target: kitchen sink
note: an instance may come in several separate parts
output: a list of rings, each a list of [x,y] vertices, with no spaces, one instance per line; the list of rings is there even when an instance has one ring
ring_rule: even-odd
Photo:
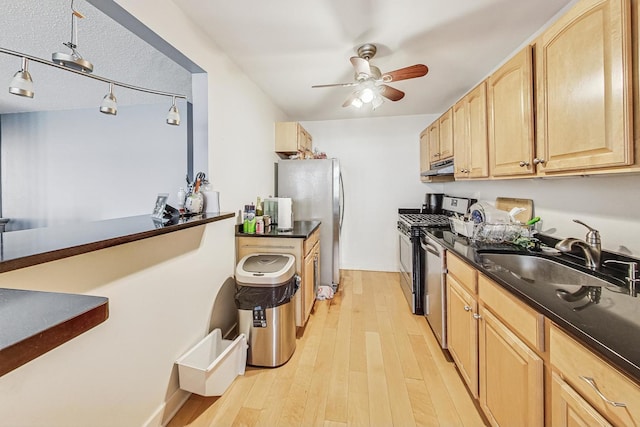
[[[487,270],[498,273],[507,272],[519,279],[532,284],[553,286],[565,288],[596,287],[609,287],[614,286],[618,288],[626,286],[615,277],[608,281],[551,259],[528,255],[505,253],[481,253],[480,260]]]

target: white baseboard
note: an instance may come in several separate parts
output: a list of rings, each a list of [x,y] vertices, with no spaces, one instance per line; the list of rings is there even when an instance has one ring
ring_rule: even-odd
[[[171,397],[164,402],[144,424],[143,427],[165,427],[187,401],[191,394],[179,388]]]

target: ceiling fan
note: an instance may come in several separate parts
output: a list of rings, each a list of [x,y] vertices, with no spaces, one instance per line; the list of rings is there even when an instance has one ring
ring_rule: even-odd
[[[380,69],[369,62],[377,52],[377,47],[373,44],[365,44],[357,48],[358,57],[351,57],[350,60],[355,72],[354,77],[355,82],[320,85],[315,85],[311,88],[336,87],[358,87],[343,103],[343,107],[354,106],[358,108],[362,107],[364,104],[371,103],[374,110],[384,102],[383,97],[392,101],[400,101],[405,95],[405,93],[386,84],[392,82],[425,76],[428,72],[428,67],[422,64],[418,64],[382,74]]]

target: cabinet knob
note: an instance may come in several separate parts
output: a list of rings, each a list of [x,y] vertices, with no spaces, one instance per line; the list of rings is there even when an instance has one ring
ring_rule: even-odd
[[[472,308],[470,306],[466,305],[464,306],[464,310],[468,312],[472,310]]]
[[[543,164],[547,161],[544,159],[538,158],[534,158],[533,163],[536,165],[541,164]]]
[[[474,313],[473,316],[474,319],[478,320],[482,318],[482,316],[480,314],[476,313]]]
[[[616,402],[611,400],[604,396],[597,386],[594,379],[590,377],[580,376],[580,380],[581,379],[588,383],[589,385],[603,401],[612,406],[617,407],[626,407],[626,403]]]
[[[519,164],[520,167],[526,167],[530,165],[531,164],[527,161],[520,161]]]

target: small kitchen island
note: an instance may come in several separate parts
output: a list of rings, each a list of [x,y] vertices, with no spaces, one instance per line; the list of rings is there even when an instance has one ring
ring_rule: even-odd
[[[296,258],[296,272],[301,278],[300,287],[294,298],[295,303],[296,325],[302,332],[314,305],[317,288],[316,282],[319,275],[320,251],[319,239],[321,221],[294,221],[293,229],[289,231],[280,231],[273,225],[265,233],[257,234],[249,234],[242,232],[242,225],[237,226],[236,237],[236,264],[246,255],[257,253],[274,253],[291,254]]]

